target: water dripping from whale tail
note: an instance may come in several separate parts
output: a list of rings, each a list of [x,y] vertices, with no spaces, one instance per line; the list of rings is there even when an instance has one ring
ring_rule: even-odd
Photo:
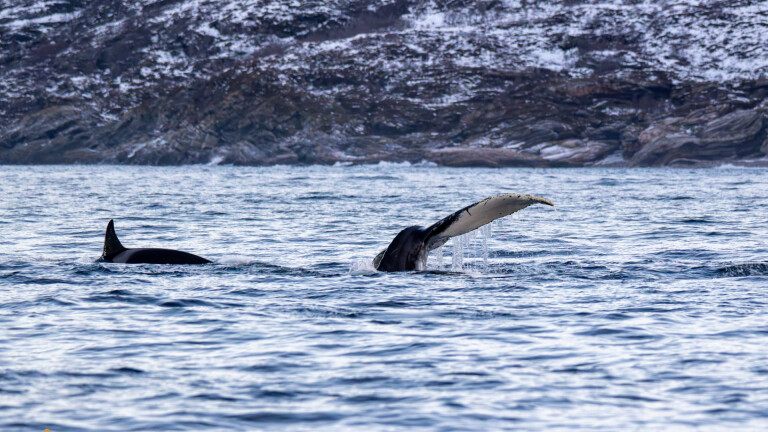
[[[472,232],[455,237],[451,239],[452,249],[452,257],[451,270],[458,272],[466,270],[471,270],[486,274],[489,272],[489,255],[488,242],[492,236],[492,231],[491,224],[487,224]],[[474,258],[482,261],[478,266],[466,261]]]
[[[443,266],[444,252],[443,246],[440,246],[432,251],[429,256],[428,260],[435,262],[436,270],[441,271],[443,270]]]

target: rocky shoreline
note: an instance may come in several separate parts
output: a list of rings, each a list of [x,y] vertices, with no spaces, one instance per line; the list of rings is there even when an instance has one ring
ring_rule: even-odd
[[[661,68],[652,58],[642,59],[645,42],[601,30],[575,36],[558,28],[573,6],[563,1],[561,15],[527,15],[529,22],[516,22],[518,10],[498,2],[473,2],[470,14],[464,2],[343,2],[311,12],[250,20],[254,49],[246,55],[224,51],[221,44],[237,36],[202,25],[187,8],[194,2],[164,1],[129,8],[119,2],[80,6],[75,3],[58,13],[72,18],[41,29],[8,22],[8,14],[0,15],[0,27],[12,36],[2,45],[0,72],[6,86],[0,90],[0,164],[108,163],[162,165],[213,163],[243,165],[426,162],[447,166],[521,167],[644,166],[702,167],[723,164],[768,166],[768,79],[765,71],[713,80],[684,76],[685,70]],[[478,4],[509,41],[520,30],[537,26],[549,31],[554,54],[570,58],[571,68],[537,66],[532,60],[516,55],[490,36],[478,33],[477,23],[462,21],[461,33],[423,25],[438,16],[455,27],[446,17],[475,16]],[[705,19],[717,11],[690,10],[691,19]],[[606,9],[604,20],[628,18]],[[458,35],[465,45],[444,51]],[[768,15],[760,15],[756,25],[768,27]],[[157,53],[172,53],[184,61],[159,57]],[[14,94],[9,83],[28,87]],[[59,43],[63,34],[75,34]]]

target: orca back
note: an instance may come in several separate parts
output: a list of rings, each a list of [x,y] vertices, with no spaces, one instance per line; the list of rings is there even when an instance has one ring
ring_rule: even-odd
[[[129,263],[133,264],[137,263],[152,264],[204,264],[212,262],[202,257],[186,252],[175,250],[156,248],[138,248],[136,249],[128,249],[114,256],[110,261],[116,263]]]
[[[211,261],[196,255],[182,251],[157,248],[145,248],[127,249],[122,245],[117,236],[114,227],[114,221],[110,220],[106,229],[103,252],[101,257],[98,261],[120,263],[170,264],[202,264],[211,263]]]

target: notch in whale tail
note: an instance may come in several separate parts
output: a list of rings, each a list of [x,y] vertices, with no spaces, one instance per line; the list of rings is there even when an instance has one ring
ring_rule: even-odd
[[[102,254],[101,259],[108,260],[127,249],[122,245],[117,236],[114,227],[114,221],[110,220],[107,226],[105,234],[104,245]]]

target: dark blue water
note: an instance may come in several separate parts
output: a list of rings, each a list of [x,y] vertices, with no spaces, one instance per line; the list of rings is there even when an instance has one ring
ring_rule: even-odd
[[[362,167],[264,168],[206,167],[163,168],[105,167],[0,167],[0,431],[258,430],[725,430],[766,430],[768,419],[768,171],[756,169],[670,170],[581,169],[557,170],[500,170],[389,166]],[[483,197],[506,192],[532,193],[553,200],[558,207],[533,206],[493,226],[492,235],[464,239],[462,260],[453,259],[451,243],[429,261],[429,272],[390,274],[372,272],[368,261],[405,226],[430,223]],[[105,225],[111,217],[126,247],[170,247],[197,253],[217,263],[203,266],[165,266],[92,263],[100,254]]]

